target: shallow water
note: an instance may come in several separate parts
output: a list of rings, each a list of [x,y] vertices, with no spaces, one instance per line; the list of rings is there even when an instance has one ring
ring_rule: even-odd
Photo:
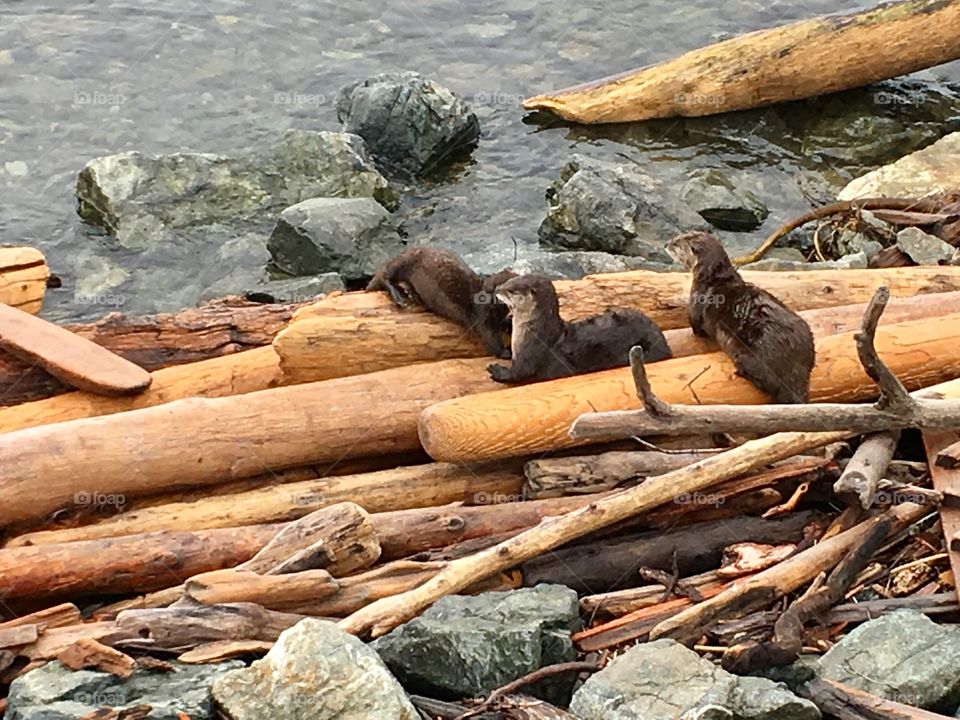
[[[471,255],[512,257],[515,239],[522,250],[535,242],[546,207],[543,193],[573,152],[640,164],[667,182],[680,181],[692,167],[721,167],[759,194],[773,210],[762,229],[741,239],[746,248],[786,217],[809,206],[801,187],[823,199],[862,171],[891,160],[959,127],[960,103],[949,84],[960,83],[960,62],[918,73],[907,104],[889,104],[875,88],[780,107],[711,118],[588,128],[524,122],[520,98],[655,62],[730,35],[860,5],[850,0],[724,1],[705,4],[659,0],[609,1],[588,5],[572,2],[422,0],[379,4],[311,1],[159,0],[150,3],[5,0],[0,11],[0,242],[33,244],[43,249],[64,287],[49,292],[44,315],[56,319],[95,318],[112,309],[134,312],[175,309],[194,303],[199,291],[228,276],[240,285],[262,269],[232,265],[228,251],[215,263],[209,250],[140,253],[127,250],[77,219],[74,196],[75,176],[90,157],[131,150],[153,153],[180,151],[239,153],[275,140],[286,128],[338,129],[332,99],[347,81],[386,71],[417,70],[454,89],[475,106],[484,136],[468,163],[404,196],[403,226],[413,240],[455,241]]]

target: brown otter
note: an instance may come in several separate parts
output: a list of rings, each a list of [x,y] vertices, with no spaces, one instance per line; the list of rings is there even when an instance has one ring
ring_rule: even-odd
[[[479,336],[488,351],[495,357],[510,357],[510,351],[504,346],[504,335],[509,332],[507,307],[497,301],[496,290],[500,284],[516,275],[507,269],[482,280],[456,253],[440,248],[418,247],[407,249],[383,265],[374,275],[366,290],[385,290],[397,306],[406,307],[411,301],[438,315],[458,323]]]
[[[676,237],[666,245],[666,250],[681,264],[692,271],[693,279],[688,307],[691,328],[697,336],[714,338],[719,346],[733,361],[739,375],[749,380],[779,403],[807,402],[811,372],[815,361],[814,338],[807,323],[770,293],[742,279],[718,239],[707,232],[689,232]]]
[[[512,314],[511,344],[513,356],[512,368],[495,363],[487,367],[491,377],[500,383],[518,383],[547,380],[628,365],[630,348],[639,344],[644,350],[646,360],[653,361],[671,357],[671,352],[659,327],[643,313],[625,308],[612,308],[599,315],[575,322],[566,322],[560,318],[558,300],[553,284],[548,278],[537,275],[523,275],[509,280],[501,285],[497,294]]]

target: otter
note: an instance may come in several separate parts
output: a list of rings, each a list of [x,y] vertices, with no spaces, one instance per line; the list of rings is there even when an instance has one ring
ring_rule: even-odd
[[[510,352],[503,341],[509,332],[508,310],[502,303],[497,302],[496,291],[500,284],[515,276],[513,272],[505,270],[482,279],[456,254],[442,248],[418,247],[405,250],[377,270],[366,289],[386,291],[397,306],[406,307],[413,302],[438,315],[457,323],[478,335],[489,353],[495,357],[510,358]]]
[[[638,344],[643,348],[646,360],[653,361],[671,357],[671,352],[659,327],[643,313],[625,308],[611,308],[601,314],[576,322],[566,322],[560,318],[558,297],[549,278],[538,275],[522,275],[502,283],[497,293],[512,315],[511,345],[513,358],[512,367],[497,364],[488,365],[488,371],[493,379],[501,383],[519,383],[548,380],[629,365],[629,350]]]
[[[814,338],[808,324],[769,292],[743,280],[717,238],[706,232],[691,232],[677,236],[666,245],[666,251],[691,272],[693,279],[688,307],[690,325],[696,336],[713,338],[734,363],[738,375],[744,377],[773,398],[776,403],[802,403],[808,401],[810,377],[815,360]]]

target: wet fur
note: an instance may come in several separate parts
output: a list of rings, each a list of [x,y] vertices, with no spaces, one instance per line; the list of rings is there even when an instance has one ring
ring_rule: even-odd
[[[636,345],[642,346],[647,360],[652,361],[668,358],[671,354],[665,339],[658,326],[643,313],[623,308],[612,308],[601,314],[577,322],[564,322],[560,316],[556,293],[549,278],[525,274],[501,285],[499,295],[512,310],[512,330],[511,343],[513,358],[512,367],[496,364],[488,366],[491,377],[500,383],[517,383],[547,380],[629,365],[629,350]]]
[[[440,316],[457,323],[478,335],[489,353],[497,357],[510,357],[510,351],[504,345],[504,336],[509,330],[508,309],[496,299],[496,291],[500,284],[515,276],[511,271],[503,271],[482,279],[455,253],[439,248],[420,247],[408,249],[389,261],[375,273],[366,290],[385,290],[397,306],[405,307],[412,302]]]
[[[675,259],[692,271],[693,277],[688,312],[692,330],[697,336],[713,338],[734,363],[739,375],[749,380],[779,403],[802,403],[808,401],[810,377],[815,360],[814,339],[807,323],[770,293],[742,279],[717,239],[708,233],[696,232],[679,236],[670,242],[666,248]]]

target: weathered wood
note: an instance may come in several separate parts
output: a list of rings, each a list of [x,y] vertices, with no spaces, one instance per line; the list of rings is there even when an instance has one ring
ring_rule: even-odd
[[[939,509],[940,519],[952,570],[955,578],[960,578],[960,549],[955,541],[960,533],[960,509],[955,502],[947,501],[947,495],[960,496],[960,469],[949,469],[939,466],[934,462],[929,462],[931,481],[934,489],[944,494],[945,500]],[[928,459],[936,458],[946,448],[958,441],[958,434],[954,432],[934,432],[924,431],[922,436]],[[960,597],[960,590],[955,590]]]
[[[343,502],[313,512],[288,524],[249,560],[239,566],[240,570],[263,574],[283,574],[315,569],[324,570],[332,576],[346,575],[373,565],[381,556],[381,547],[369,514],[355,503]]]
[[[455,502],[484,503],[519,498],[523,480],[518,461],[483,466],[437,463],[366,473],[321,478],[240,492],[235,494],[169,503],[153,507],[134,510],[94,524],[79,527],[28,533],[12,538],[6,547],[69,542],[168,530],[197,530],[288,521],[337,502],[356,502],[372,513],[443,505]]]
[[[951,31],[960,24],[960,8],[955,3],[932,0],[902,0],[855,12],[822,16],[743,35],[683,54],[672,60],[589,83],[525,99],[523,106],[525,110],[547,110],[569,121],[581,123],[613,123],[679,116],[700,116],[756,107],[839,91],[906,74],[958,58],[960,53]]]
[[[494,547],[471,556],[453,561],[434,578],[412,591],[373,603],[341,622],[342,627],[351,633],[381,635],[407,620],[442,596],[459,591],[473,582],[517,565],[546,551],[670,501],[681,493],[694,493],[743,474],[753,469],[844,438],[843,433],[795,434],[778,435],[750,442],[689,466],[654,478],[637,487],[617,492],[563,516],[550,518]]]
[[[61,627],[81,623],[81,615],[79,609],[71,603],[63,603],[55,606],[19,616],[6,622],[0,623],[0,631],[22,625],[37,625],[41,632],[48,628]]]
[[[834,491],[838,494],[851,493],[856,496],[864,509],[870,509],[875,499],[878,486],[893,456],[900,438],[900,430],[891,430],[873,434],[864,438],[838,479],[834,484]],[[925,423],[919,426],[926,428]],[[928,401],[935,403],[944,401]]]
[[[34,314],[40,311],[50,273],[43,255],[40,251],[30,247],[0,247],[0,303]]]
[[[254,603],[269,610],[299,612],[302,606],[337,594],[339,587],[337,580],[324,570],[312,570],[274,575],[263,575],[247,570],[224,569],[194,576],[185,582],[183,595],[190,600],[207,605],[237,602]]]
[[[91,669],[112,674],[124,679],[129,678],[133,673],[136,667],[136,663],[133,658],[92,638],[81,638],[59,654],[57,658],[61,663],[72,670]]]
[[[188,664],[202,664],[219,662],[239,656],[252,655],[262,656],[272,648],[273,643],[268,641],[248,640],[224,640],[201,644],[177,657],[177,661]]]
[[[436,460],[480,461],[574,446],[583,442],[570,439],[568,431],[574,420],[584,413],[631,409],[639,406],[630,370],[626,368],[567,378],[437,403],[424,411],[420,420],[420,438],[424,448]],[[882,327],[876,333],[876,348],[898,377],[913,389],[960,376],[960,358],[954,350],[960,339],[960,313],[941,318],[908,322]],[[762,392],[745,379],[737,376],[732,361],[721,352],[661,361],[647,367],[648,380],[661,398],[670,404],[762,404],[766,399]],[[817,345],[817,362],[811,378],[811,398],[813,402],[862,400],[876,397],[877,389],[857,359],[852,333],[819,338]]]
[[[581,615],[592,618],[599,616],[616,617],[623,616],[641,609],[654,606],[664,602],[664,587],[660,585],[643,585],[638,587],[622,589],[609,592],[586,595],[580,598]],[[715,569],[707,572],[684,578],[679,582],[701,594],[719,589],[733,578],[720,575]]]
[[[935,462],[936,466],[948,469],[953,469],[960,466],[960,440],[939,451]]]
[[[122,630],[113,622],[89,622],[54,628],[50,628],[40,635],[36,642],[18,651],[18,655],[24,657],[33,662],[51,660],[67,649],[80,639],[88,638],[100,641],[104,644],[112,646],[122,641],[127,641],[135,639],[137,634]]]
[[[949,720],[949,717],[901,703],[884,699],[866,692],[832,680],[820,678],[814,678],[798,688],[798,694],[812,701],[824,712],[841,720]]]
[[[416,449],[418,415],[425,407],[440,400],[499,387],[483,370],[484,360],[452,360],[291,387],[284,387],[222,398],[191,398],[117,414],[45,426],[0,435],[0,526],[41,517],[73,501],[78,492],[135,496],[166,489],[246,477],[269,470],[325,461]]]
[[[307,382],[456,357],[479,357],[485,355],[484,347],[458,325],[418,309],[400,310],[381,293],[350,293],[332,296],[298,311],[289,326],[273,341],[288,382]],[[846,332],[859,326],[865,304],[877,286],[888,285],[897,300],[892,302],[884,324],[960,311],[960,268],[869,270],[865,271],[743,272],[744,278],[770,291],[807,320],[816,336]],[[575,320],[599,313],[614,305],[642,309],[666,331],[665,336],[676,358],[716,350],[714,343],[694,336],[688,327],[686,306],[690,285],[689,273],[662,273],[637,271],[590,276],[576,281],[555,282],[564,319]],[[942,294],[938,304],[917,295]]]
[[[0,649],[15,647],[29,644],[36,641],[39,635],[39,629],[37,625],[33,624],[25,624],[12,627],[0,629]]]
[[[152,378],[148,372],[131,362],[57,325],[19,309],[0,303],[0,349],[28,363],[37,365],[70,386],[99,395],[110,396],[126,396],[138,394],[150,385]]]
[[[734,582],[730,587],[707,601],[697,604],[658,624],[650,633],[651,640],[667,637],[684,642],[692,642],[716,620],[741,616],[768,604],[808,583],[821,572],[835,566],[842,557],[869,535],[875,524],[890,521],[893,533],[901,530],[922,517],[927,512],[923,506],[906,503],[892,508],[885,514],[868,520],[830,539],[806,549],[783,562],[748,578]]]
[[[93,342],[151,372],[166,367],[196,362],[268,345],[292,317],[295,309],[306,304],[256,303],[232,296],[174,313],[165,313],[147,316],[130,316],[119,313],[111,313],[92,323],[65,325],[66,329]],[[6,355],[0,355],[0,405],[15,405],[60,394],[71,389],[40,368]]]
[[[733,539],[760,543],[797,542],[803,537],[804,527],[818,516],[809,512],[798,512],[773,520],[751,517],[738,517],[720,522],[691,525],[666,532],[641,533],[571,545],[529,560],[521,565],[525,585],[530,586],[545,582],[566,585],[582,593],[601,593],[646,583],[635,571],[640,565],[670,572],[675,565],[682,576],[704,572],[719,565],[724,549]]]

